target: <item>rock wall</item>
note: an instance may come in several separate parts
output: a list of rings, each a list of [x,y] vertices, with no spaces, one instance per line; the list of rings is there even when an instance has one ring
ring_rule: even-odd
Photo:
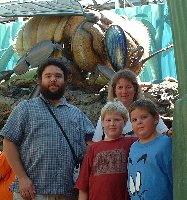
[[[153,100],[157,104],[158,108],[160,114],[163,118],[168,127],[171,127],[172,123],[172,119],[174,106],[175,101],[179,98],[178,91],[178,83],[175,79],[171,78],[167,78],[162,82],[157,84],[153,84],[148,87],[142,87],[145,97]],[[65,95],[68,101],[79,108],[87,115],[95,126],[100,115],[101,108],[103,107],[106,102],[107,96],[107,85],[99,91],[95,91],[80,89],[73,89],[67,88]],[[30,93],[37,82],[25,80],[18,84],[14,84],[5,86],[0,84],[0,129],[2,129],[12,109],[16,105],[21,101],[28,98]]]

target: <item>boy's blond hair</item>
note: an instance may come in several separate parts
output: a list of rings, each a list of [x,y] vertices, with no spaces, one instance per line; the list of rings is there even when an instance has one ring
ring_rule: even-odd
[[[116,99],[113,100],[115,101],[110,101],[106,103],[106,104],[101,110],[101,120],[103,121],[106,114],[107,113],[115,112],[119,113],[123,118],[125,122],[126,121],[128,120],[128,112],[126,108],[121,102]]]

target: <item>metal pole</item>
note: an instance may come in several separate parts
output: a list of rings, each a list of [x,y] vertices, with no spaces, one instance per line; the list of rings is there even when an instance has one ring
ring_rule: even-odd
[[[18,17],[18,22],[23,22],[23,17]],[[18,3],[23,3],[25,1],[23,0],[18,0]]]
[[[120,5],[119,0],[115,0],[115,10],[120,8]]]

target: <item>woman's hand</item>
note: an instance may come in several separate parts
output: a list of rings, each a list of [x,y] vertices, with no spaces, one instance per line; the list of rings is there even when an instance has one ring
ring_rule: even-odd
[[[166,136],[171,137],[172,137],[173,133],[173,131],[171,127],[165,134]]]

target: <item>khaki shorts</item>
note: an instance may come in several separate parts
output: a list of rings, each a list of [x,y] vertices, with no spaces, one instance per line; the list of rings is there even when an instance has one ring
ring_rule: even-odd
[[[34,200],[77,200],[77,198],[73,198],[67,197],[63,195],[36,195]],[[19,193],[13,193],[13,200],[23,200]]]

